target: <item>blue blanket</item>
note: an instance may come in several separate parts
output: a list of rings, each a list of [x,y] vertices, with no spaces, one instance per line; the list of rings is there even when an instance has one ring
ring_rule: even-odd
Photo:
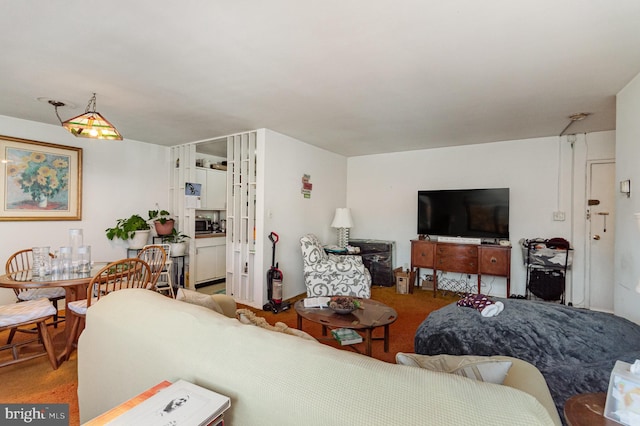
[[[529,362],[537,367],[545,377],[556,406],[562,419],[564,404],[568,398],[580,393],[607,392],[610,375],[616,360],[621,360],[631,363],[640,358],[640,326],[615,315],[551,303],[525,300],[492,298],[503,302],[504,310],[495,317],[483,317],[478,310],[451,304],[431,313],[418,328],[414,342],[416,353],[430,355],[444,354],[461,355],[502,355],[515,357]]]

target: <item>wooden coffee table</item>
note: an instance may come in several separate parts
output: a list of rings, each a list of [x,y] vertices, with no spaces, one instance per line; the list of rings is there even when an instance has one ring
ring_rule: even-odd
[[[294,308],[297,314],[297,328],[302,330],[302,318],[322,325],[322,332],[323,336],[327,336],[327,329],[348,328],[365,332],[364,343],[366,344],[365,351],[365,355],[371,356],[372,350],[372,340],[384,340],[384,351],[388,353],[389,347],[389,325],[393,323],[397,318],[397,312],[392,308],[382,303],[369,299],[359,299],[362,304],[363,309],[358,309],[349,314],[342,315],[334,312],[328,308],[305,308],[303,298],[294,304]],[[378,327],[384,327],[384,335],[380,338],[372,338],[372,331]]]
[[[565,418],[569,426],[611,426],[620,424],[603,416],[606,400],[607,393],[589,393],[576,395],[568,399],[565,404],[564,409]]]

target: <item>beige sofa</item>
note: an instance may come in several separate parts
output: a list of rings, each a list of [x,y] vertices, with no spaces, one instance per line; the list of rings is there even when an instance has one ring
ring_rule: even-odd
[[[228,396],[233,401],[224,421],[234,426],[275,424],[284,425],[315,425],[348,424],[355,425],[426,424],[559,425],[560,421],[543,379],[535,367],[525,363],[514,363],[508,374],[508,386],[485,383],[450,374],[402,365],[392,364],[295,336],[246,325],[203,307],[175,300],[147,290],[132,289],[115,292],[105,297],[88,311],[86,325],[78,343],[78,392],[81,422],[85,422],[163,380],[185,379]],[[232,315],[233,305],[227,297],[225,314]],[[533,389],[530,394],[509,386]]]

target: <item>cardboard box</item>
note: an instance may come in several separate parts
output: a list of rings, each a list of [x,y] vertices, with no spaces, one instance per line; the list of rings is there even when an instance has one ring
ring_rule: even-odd
[[[426,290],[433,291],[434,287],[434,282],[431,276],[429,276],[428,279],[420,279],[420,286],[421,290]]]
[[[394,273],[396,284],[396,292],[399,294],[406,294],[413,293],[414,285],[416,276],[414,271],[403,271],[402,268],[395,268]]]
[[[605,417],[625,425],[636,425],[640,419],[640,402],[638,401],[640,394],[640,376],[631,373],[630,368],[631,364],[618,360],[615,365],[611,374],[604,413]]]

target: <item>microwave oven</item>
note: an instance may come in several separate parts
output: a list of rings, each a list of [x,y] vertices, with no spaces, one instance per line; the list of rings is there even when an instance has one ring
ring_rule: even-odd
[[[210,219],[200,218],[196,218],[195,221],[195,232],[196,234],[207,233],[211,233],[213,230],[212,223]]]

